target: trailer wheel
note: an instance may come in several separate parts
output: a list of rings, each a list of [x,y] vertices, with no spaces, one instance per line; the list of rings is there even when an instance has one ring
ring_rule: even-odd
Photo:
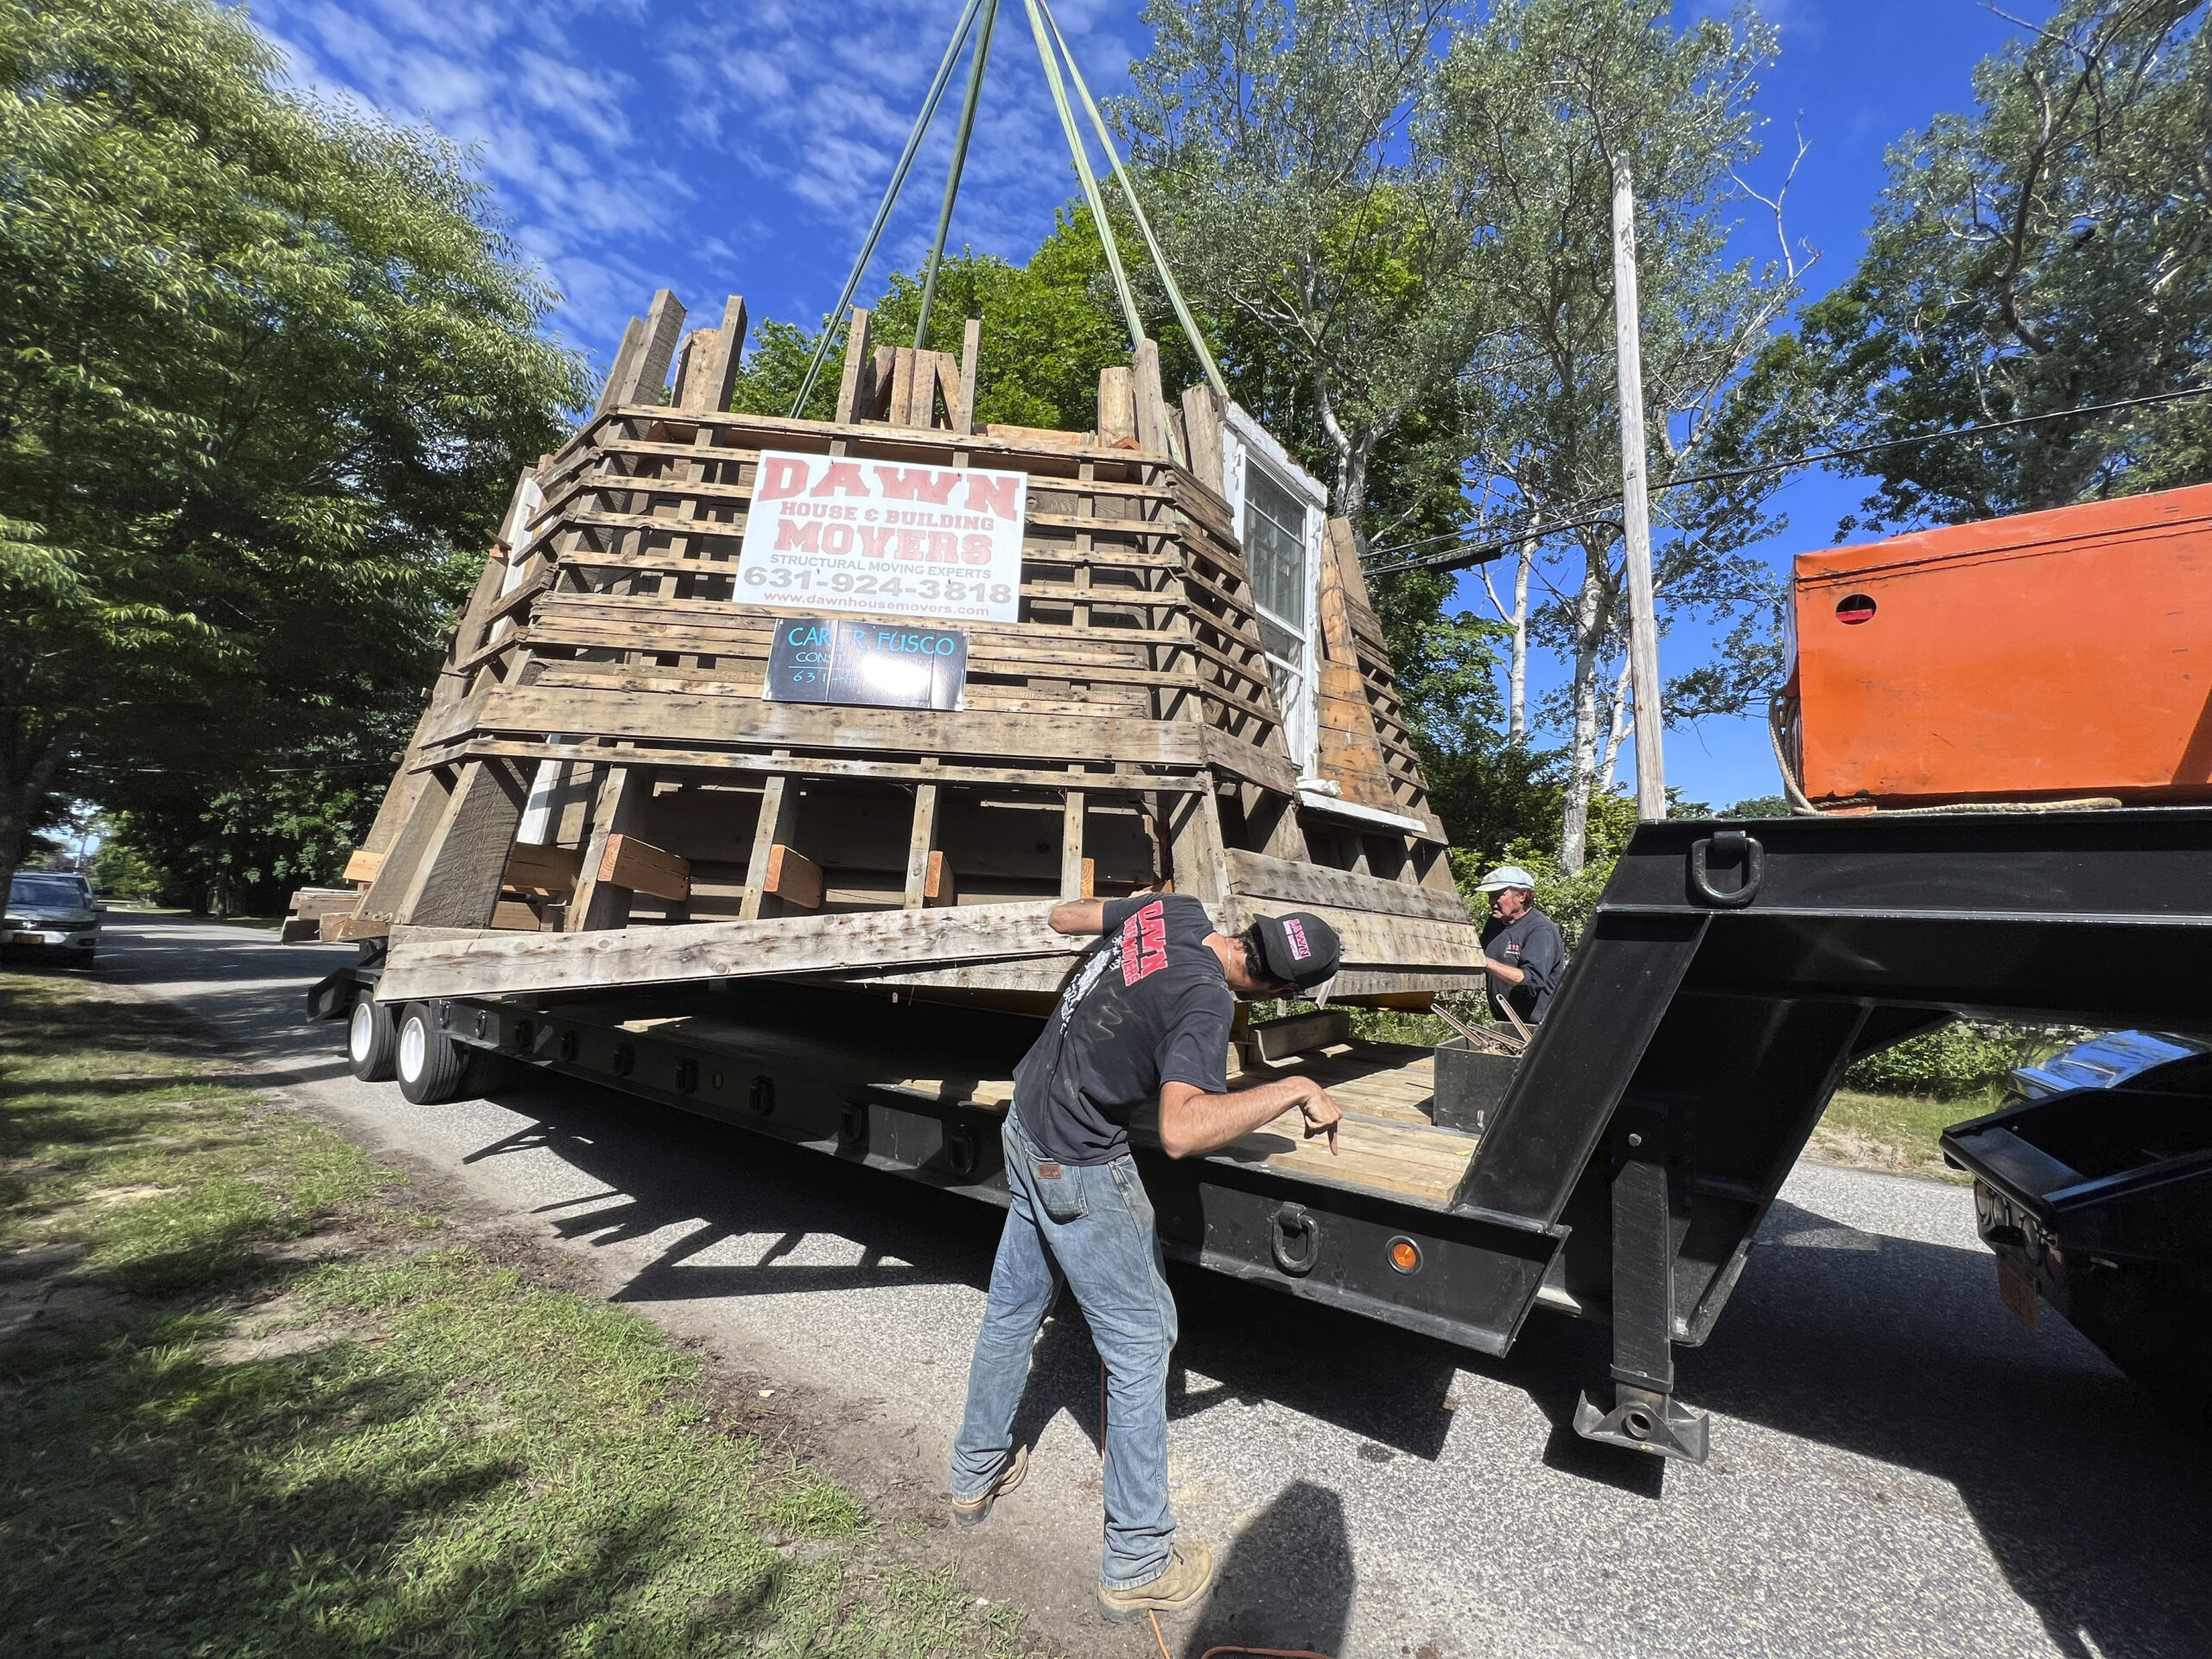
[[[409,1003],[397,1021],[395,1067],[402,1095],[413,1104],[443,1104],[461,1096],[468,1068],[467,1052],[437,1028],[428,1004]]]
[[[364,990],[358,995],[346,1026],[346,1050],[353,1076],[365,1082],[385,1082],[393,1077],[397,1030],[391,1007],[375,1002],[372,992]]]

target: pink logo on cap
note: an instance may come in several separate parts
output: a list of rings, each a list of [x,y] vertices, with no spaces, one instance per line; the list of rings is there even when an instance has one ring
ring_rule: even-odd
[[[1284,918],[1283,925],[1291,945],[1294,959],[1303,961],[1313,954],[1300,922],[1295,918]]]

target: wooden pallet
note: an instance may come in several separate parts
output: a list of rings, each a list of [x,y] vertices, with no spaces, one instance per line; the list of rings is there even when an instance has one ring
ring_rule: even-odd
[[[746,320],[734,297],[719,327],[683,334],[683,310],[664,290],[626,334],[601,405],[567,445],[524,478],[373,829],[350,871],[359,900],[321,923],[323,938],[391,935],[397,989],[536,990],[766,972],[843,972],[974,993],[1049,989],[1067,959],[1034,939],[1035,901],[1173,887],[1207,901],[1226,927],[1295,906],[1329,915],[1348,941],[1341,995],[1400,995],[1471,986],[1480,962],[1474,928],[1457,893],[1347,535],[1332,535],[1321,587],[1323,779],[1301,779],[1290,753],[1230,509],[1192,467],[1221,454],[1220,411],[1201,387],[1172,407],[1160,393],[1155,347],[1102,376],[1100,429],[1081,435],[975,426],[980,326],[971,321],[961,357],[875,344],[866,313],[856,313],[833,422],[733,413],[725,407]],[[773,702],[762,696],[772,628],[789,614],[736,582],[741,546],[764,448],[908,467],[984,467],[1027,476],[1018,621],[969,624],[966,694],[957,711]],[[1363,823],[1307,809],[1315,787],[1373,810]],[[773,945],[772,923],[802,917],[808,946]]]

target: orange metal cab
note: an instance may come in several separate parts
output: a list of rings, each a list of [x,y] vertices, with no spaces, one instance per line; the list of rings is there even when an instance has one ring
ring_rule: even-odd
[[[1818,804],[1859,801],[1886,806],[2106,795],[2140,803],[2212,799],[2212,485],[1923,531],[1872,545],[1801,555],[1795,561],[1796,743],[1805,793]]]

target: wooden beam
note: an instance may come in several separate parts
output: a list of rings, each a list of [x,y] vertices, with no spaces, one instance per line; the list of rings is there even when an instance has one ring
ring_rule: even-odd
[[[779,842],[772,846],[762,887],[764,893],[776,895],[788,904],[810,911],[820,909],[826,887],[821,867],[794,849]]]
[[[728,299],[721,327],[695,332],[686,342],[691,352],[677,380],[677,404],[683,409],[707,411],[726,411],[743,351],[747,320],[746,303],[742,296],[732,295]]]
[[[498,899],[500,879],[527,797],[525,782],[511,761],[488,760],[464,764],[437,830],[425,850],[404,897],[392,912],[394,920],[417,925],[474,927],[487,925]]]
[[[911,911],[927,906],[931,874],[941,863],[936,848],[938,785],[925,783],[915,787],[915,810],[911,826],[903,894],[904,907]]]
[[[1133,373],[1127,366],[1109,365],[1100,372],[1097,401],[1097,441],[1100,448],[1132,447],[1137,441],[1137,420]]]
[[[618,385],[627,384],[634,378],[636,365],[644,351],[646,336],[646,325],[644,319],[633,315],[626,324],[594,411],[602,414],[621,401],[615,395]]]
[[[869,310],[856,307],[852,312],[846,353],[834,419],[837,424],[850,424],[860,417],[858,411],[873,404],[875,391],[875,378],[873,369],[874,352]]]
[[[1135,424],[1140,448],[1146,454],[1181,461],[1185,458],[1177,454],[1162,385],[1158,342],[1149,337],[1139,342],[1133,357],[1132,373]]]
[[[919,360],[926,355],[910,346],[894,347],[891,398],[888,420],[896,426],[926,426],[930,399],[934,387],[933,373],[925,378],[923,371],[926,365]],[[917,404],[923,418],[915,418]]]
[[[658,403],[667,381],[671,364],[681,336],[686,310],[668,289],[658,289],[640,327],[635,352],[627,331],[600,406],[601,410],[625,405]]]
[[[966,321],[959,367],[959,396],[954,408],[953,431],[963,435],[973,434],[980,360],[981,319],[970,318]]]
[[[1399,881],[1389,881],[1315,864],[1270,858],[1234,848],[1226,853],[1232,890],[1236,895],[1417,918],[1479,930],[1463,900],[1452,895]]]
[[[519,900],[502,899],[495,906],[490,925],[493,930],[537,931],[540,925],[538,915],[529,903]]]
[[[581,872],[582,851],[575,848],[519,844],[511,849],[502,879],[502,887],[549,897],[564,896],[574,892]]]
[[[1084,840],[1085,823],[1085,794],[1082,790],[1070,790],[1065,794],[1059,889],[1062,900],[1072,900],[1090,897],[1085,866],[1091,862],[1084,857]]]
[[[616,833],[608,836],[598,868],[597,881],[677,901],[687,899],[690,893],[690,864],[686,859],[629,835]]]
[[[652,787],[652,772],[634,766],[609,766],[602,772],[593,810],[592,825],[581,862],[579,885],[569,903],[565,925],[570,932],[623,927],[627,922],[630,891],[618,885],[599,880],[607,843],[617,835],[633,834],[641,822]]]
[[[1202,381],[1186,389],[1181,396],[1189,448],[1188,468],[1200,481],[1217,493],[1224,489],[1223,445],[1223,412],[1211,385]]]
[[[343,879],[350,881],[369,883],[373,881],[385,860],[385,854],[357,849],[350,856],[344,871]]]
[[[932,353],[937,395],[942,397],[946,414],[946,423],[949,428],[957,429],[963,385],[960,362],[950,353]],[[935,424],[935,410],[933,404],[928,410],[928,420],[917,424]]]
[[[795,828],[799,791],[792,780],[779,773],[765,779],[760,810],[747,867],[747,887],[741,906],[741,919],[749,921],[776,913],[767,902],[772,896],[766,884],[776,846],[789,844]]]
[[[475,933],[463,939],[395,933],[378,994],[388,1003],[432,996],[482,995],[839,971],[880,963],[907,966],[1068,955],[1069,941],[1048,925],[1049,904],[1028,903],[918,911],[872,911],[753,922],[687,924],[594,936]]]

